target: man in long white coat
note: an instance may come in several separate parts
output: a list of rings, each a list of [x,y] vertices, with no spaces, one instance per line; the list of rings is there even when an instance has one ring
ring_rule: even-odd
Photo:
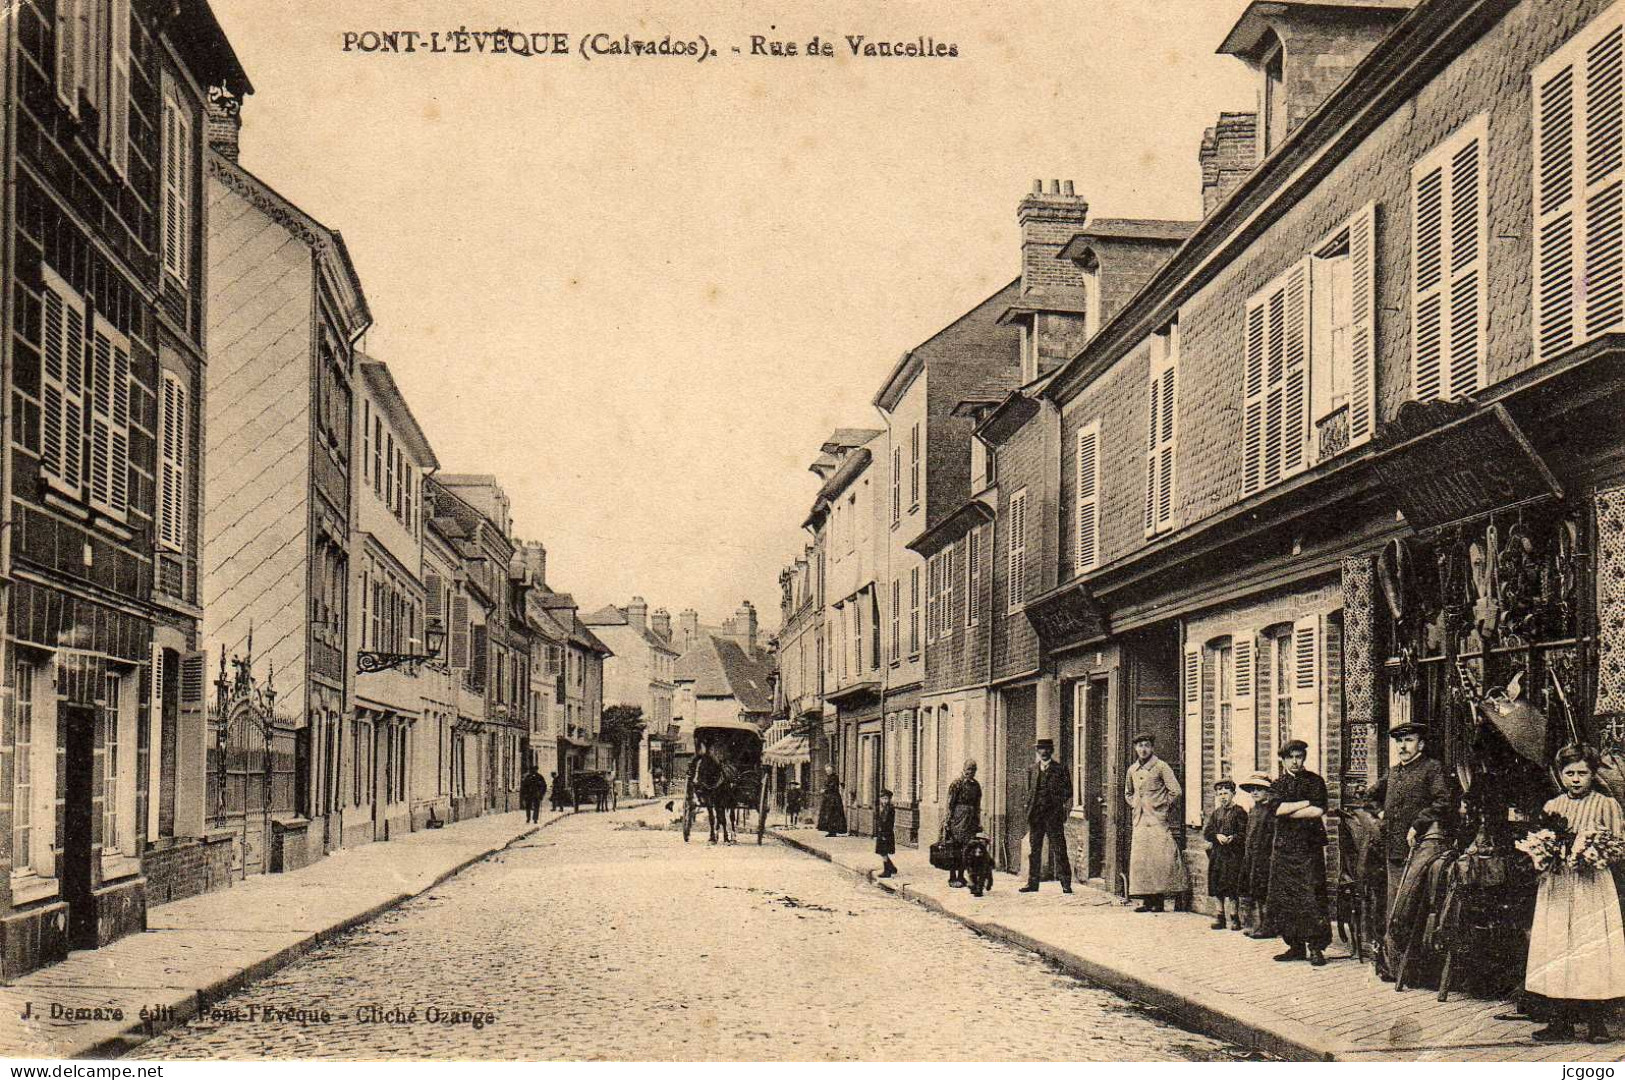
[[[1172,820],[1183,791],[1172,768],[1156,756],[1153,736],[1142,733],[1132,741],[1136,758],[1127,771],[1124,795],[1131,810],[1132,832],[1128,891],[1130,896],[1140,898],[1139,913],[1164,912],[1166,895],[1183,893],[1188,888],[1184,864],[1173,834]]]

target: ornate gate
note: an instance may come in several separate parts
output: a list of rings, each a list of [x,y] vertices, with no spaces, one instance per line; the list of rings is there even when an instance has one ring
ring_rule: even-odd
[[[274,712],[276,693],[272,686],[273,673],[261,688],[252,675],[252,639],[250,635],[248,658],[233,658],[234,675],[228,676],[224,646],[216,683],[216,702],[211,721],[208,778],[211,828],[230,830],[234,835],[233,872],[240,877],[270,870],[274,817],[294,813],[295,731],[277,724]]]

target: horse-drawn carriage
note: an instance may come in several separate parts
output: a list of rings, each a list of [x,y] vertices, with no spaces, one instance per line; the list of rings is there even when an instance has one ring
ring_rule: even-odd
[[[763,842],[768,809],[769,771],[762,762],[763,734],[753,725],[743,721],[716,720],[697,726],[694,733],[695,755],[690,767],[684,791],[682,829],[684,841],[688,842],[698,813],[707,810],[712,840],[721,830],[725,843],[736,830],[742,818],[748,826],[750,812],[754,812],[758,845]],[[714,751],[712,763],[701,760]]]

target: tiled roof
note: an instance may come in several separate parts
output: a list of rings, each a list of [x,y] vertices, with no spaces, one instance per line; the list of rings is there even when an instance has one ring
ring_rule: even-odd
[[[615,605],[611,604],[581,617],[582,621],[591,626],[630,625],[624,611]]]
[[[1087,221],[1083,229],[1079,230],[1079,235],[1088,235],[1182,241],[1190,236],[1200,222],[1192,221],[1161,219],[1099,218]]]
[[[772,693],[769,680],[774,667],[770,656],[760,649],[749,652],[731,638],[706,633],[695,647],[682,655],[674,668],[674,680],[681,682],[693,682],[696,697],[735,698],[743,709],[753,712],[767,712],[772,710]]]

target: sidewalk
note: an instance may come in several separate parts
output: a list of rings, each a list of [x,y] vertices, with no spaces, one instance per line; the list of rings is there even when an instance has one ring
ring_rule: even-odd
[[[100,950],[75,951],[65,960],[0,987],[0,1056],[55,1059],[116,1056],[162,1030],[184,1022],[233,991],[288,964],[326,940],[428,890],[460,870],[567,815],[546,811],[539,825],[525,824],[522,811],[481,817],[379,843],[341,850],[296,873],[254,875],[225,889],[149,909],[147,932],[125,937]],[[50,1019],[52,1007],[101,1010],[99,1019]],[[34,1019],[18,1020],[31,1002]],[[143,1009],[158,1020],[144,1022]]]
[[[1278,940],[1254,941],[1239,933],[1211,931],[1209,917],[1192,914],[1139,915],[1108,893],[1079,885],[1069,897],[1050,881],[1036,894],[1019,894],[1020,877],[998,873],[993,891],[980,898],[946,886],[946,873],[930,867],[927,851],[901,848],[893,857],[900,876],[882,881],[870,837],[828,837],[810,828],[770,830],[782,842],[833,863],[897,895],[946,914],[982,934],[1037,953],[1073,975],[1159,1009],[1186,1026],[1278,1057],[1296,1060],[1613,1061],[1625,1059],[1625,1039],[1606,1046],[1572,1043],[1550,1046],[1531,1042],[1532,1023],[1495,1020],[1509,1005],[1452,994],[1445,1004],[1426,988],[1398,992],[1377,978],[1370,963],[1355,963],[1339,941],[1327,953],[1332,962],[1319,970],[1304,963],[1274,964],[1270,958],[1282,948]]]

